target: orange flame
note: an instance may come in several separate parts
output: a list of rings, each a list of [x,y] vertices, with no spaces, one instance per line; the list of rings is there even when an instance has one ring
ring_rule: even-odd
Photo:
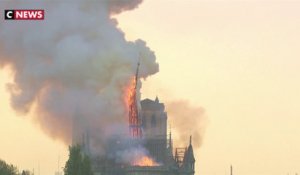
[[[130,135],[134,138],[138,138],[142,137],[142,132],[139,118],[138,113],[137,99],[136,88],[136,77],[132,78],[127,88],[125,88],[125,92],[124,99],[127,111],[129,115],[128,114],[129,124],[129,131]]]
[[[130,104],[134,103],[133,102],[133,98],[132,98],[135,88],[134,90],[135,86],[135,78],[133,78],[135,77],[131,78],[130,82],[127,87],[124,88],[124,94],[123,99],[124,103],[127,113],[129,112],[129,108]]]
[[[139,159],[133,162],[133,166],[159,166],[160,164],[155,161],[155,160],[148,156],[143,156],[139,158],[137,158]]]

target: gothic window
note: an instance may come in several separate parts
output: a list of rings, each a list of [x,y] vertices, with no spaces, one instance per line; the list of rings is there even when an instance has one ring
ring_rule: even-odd
[[[142,128],[146,129],[147,127],[146,121],[146,117],[143,115],[141,124],[142,126]]]
[[[155,115],[153,114],[151,118],[151,127],[156,127],[157,123]]]

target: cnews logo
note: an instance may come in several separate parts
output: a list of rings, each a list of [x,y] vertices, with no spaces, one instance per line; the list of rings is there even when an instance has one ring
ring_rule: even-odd
[[[44,10],[36,9],[27,10],[21,9],[23,10],[4,10],[4,19],[7,20],[43,20],[44,18]]]

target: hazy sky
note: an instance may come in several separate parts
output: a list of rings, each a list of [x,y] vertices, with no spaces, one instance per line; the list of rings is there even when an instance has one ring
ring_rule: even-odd
[[[139,8],[117,16],[119,26],[125,33],[128,40],[141,38],[146,41],[151,49],[155,51],[160,67],[160,72],[146,81],[143,85],[143,97],[154,98],[157,94],[162,101],[170,101],[178,99],[187,99],[194,105],[201,106],[205,109],[209,122],[202,147],[196,151],[197,175],[228,175],[230,163],[234,165],[234,174],[245,175],[282,175],[300,173],[300,106],[300,1],[234,1],[166,0],[146,0]],[[28,116],[18,116],[9,106],[9,97],[5,89],[5,84],[11,80],[8,70],[0,70],[0,138],[0,158],[17,165],[21,168],[34,169],[37,173],[39,164],[41,175],[53,175],[57,167],[58,156],[60,156],[62,167],[67,156],[67,148],[59,142],[50,139],[41,131],[37,125],[31,123]]]

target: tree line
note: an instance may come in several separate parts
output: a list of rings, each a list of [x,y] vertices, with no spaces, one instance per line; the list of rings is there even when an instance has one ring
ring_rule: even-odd
[[[26,170],[24,170],[20,172],[17,167],[11,164],[6,163],[5,161],[0,159],[0,175],[33,175],[30,171]]]
[[[67,175],[93,175],[91,164],[89,157],[86,155],[81,151],[81,147],[78,145],[74,146],[70,146],[69,149],[69,158],[66,163],[64,169],[64,174]],[[9,164],[4,161],[0,159],[0,175],[34,175],[33,173],[27,170],[24,170],[20,172],[17,167],[11,164]]]
[[[69,149],[69,158],[64,168],[64,174],[67,175],[93,175],[92,169],[91,166],[90,158],[81,151],[81,147],[78,145],[74,146],[70,146]]]

